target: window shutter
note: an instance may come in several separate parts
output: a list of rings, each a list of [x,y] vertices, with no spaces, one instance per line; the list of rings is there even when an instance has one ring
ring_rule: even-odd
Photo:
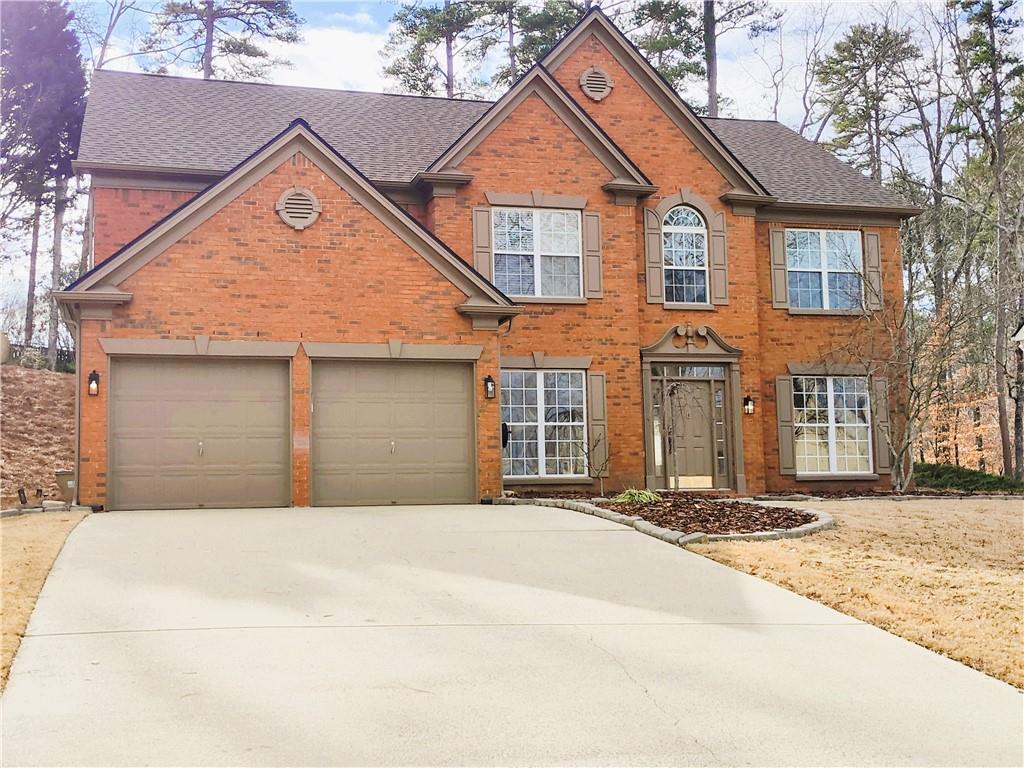
[[[725,213],[719,212],[714,214],[710,233],[710,303],[717,305],[729,304],[728,291],[727,249]]]
[[[793,405],[793,392],[792,379],[787,376],[776,377],[776,403],[778,430],[779,452],[779,470],[782,475],[796,475],[795,448],[795,435]]]
[[[489,281],[493,281],[493,266],[491,224],[491,209],[486,207],[475,207],[473,211],[473,256],[475,269]]]
[[[890,428],[887,380],[883,378],[873,378],[872,383],[872,395],[871,408],[874,446],[875,472],[880,475],[891,473],[893,466],[892,455],[889,443]]]
[[[588,456],[589,471],[592,477],[609,477],[609,455],[606,398],[606,374],[602,372],[587,372],[587,388],[589,417],[587,426],[589,443]]]
[[[874,311],[882,309],[882,286],[880,240],[880,235],[876,232],[865,232],[864,237],[865,297],[867,309]]]
[[[785,230],[780,228],[770,229],[771,282],[772,290],[772,307],[778,309],[788,309],[789,304]]]
[[[650,208],[643,208],[644,222],[644,233],[646,264],[646,277],[647,303],[664,304],[664,284],[663,269],[661,220],[657,212]]]
[[[599,212],[584,212],[582,218],[582,226],[584,296],[588,298],[602,298],[603,292],[601,226],[601,217]]]

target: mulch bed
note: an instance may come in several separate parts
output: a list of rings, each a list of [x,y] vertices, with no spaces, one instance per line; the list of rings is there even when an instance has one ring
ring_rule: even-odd
[[[628,515],[638,516],[655,525],[684,533],[702,532],[712,534],[750,533],[793,528],[812,522],[817,519],[814,515],[795,509],[768,507],[742,502],[726,502],[714,497],[683,494],[665,494],[661,502],[646,504],[633,504],[601,502],[600,506]]]

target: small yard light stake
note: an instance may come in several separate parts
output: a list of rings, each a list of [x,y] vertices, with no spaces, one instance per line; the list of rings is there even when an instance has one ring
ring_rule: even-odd
[[[88,392],[89,396],[97,396],[99,392],[99,385],[100,377],[97,371],[93,370],[88,376]]]
[[[748,395],[743,398],[743,410],[745,414],[752,414],[755,412],[754,399]]]
[[[494,399],[496,395],[496,388],[495,381],[491,375],[487,375],[483,381],[485,389],[485,397],[488,399]]]

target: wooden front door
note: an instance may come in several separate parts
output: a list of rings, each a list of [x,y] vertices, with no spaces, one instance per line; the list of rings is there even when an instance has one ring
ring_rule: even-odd
[[[714,442],[712,396],[712,383],[708,381],[676,381],[666,385],[666,433],[669,488],[714,488]]]

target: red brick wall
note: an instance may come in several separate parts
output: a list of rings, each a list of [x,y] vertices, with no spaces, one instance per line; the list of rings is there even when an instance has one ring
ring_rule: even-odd
[[[98,264],[107,259],[120,248],[196,194],[190,191],[143,189],[119,189],[107,187],[92,188],[94,219],[94,264]]]
[[[742,416],[745,466],[749,491],[822,488],[823,483],[797,483],[794,477],[778,474],[778,447],[774,393],[774,377],[785,374],[788,362],[813,362],[861,323],[856,318],[792,316],[785,310],[772,310],[768,225],[736,214],[718,198],[733,187],[694,145],[594,36],[583,42],[553,74],[660,189],[645,204],[652,207],[682,188],[703,198],[714,210],[726,213],[728,253],[729,304],[710,311],[667,310],[661,305],[647,303],[642,232],[637,226],[635,247],[640,337],[642,347],[656,342],[672,324],[711,325],[728,342],[744,351],[740,359],[742,395],[751,395],[757,404],[757,414]],[[872,227],[882,238],[883,290],[896,301],[902,294],[897,227]],[[578,82],[583,70],[594,65],[604,68],[616,84],[609,95],[598,103],[581,94]],[[860,481],[860,485],[885,485],[885,478],[875,483]]]
[[[635,207],[617,205],[601,187],[612,175],[536,94],[530,96],[469,155],[459,168],[474,177],[471,183],[459,189],[455,198],[435,198],[431,204],[431,223],[436,233],[466,259],[472,261],[472,208],[479,205],[487,206],[486,192],[542,192],[587,197],[587,210],[601,213],[604,298],[588,300],[586,304],[525,304],[525,312],[513,321],[511,334],[501,337],[502,355],[527,355],[535,351],[558,356],[592,356],[591,371],[606,372],[610,462],[606,489],[644,485],[642,398],[639,370],[635,252]]]
[[[728,233],[729,304],[710,311],[674,310],[646,302],[643,240],[638,208],[616,205],[601,188],[610,174],[537,96],[528,97],[459,167],[474,178],[453,197],[405,206],[464,258],[472,262],[472,207],[487,204],[485,192],[544,192],[587,197],[587,208],[602,215],[604,297],[581,304],[527,304],[507,335],[477,332],[453,308],[463,296],[376,220],[308,164],[280,168],[122,285],[136,297],[109,322],[84,321],[82,332],[82,372],[106,367],[95,339],[105,336],[256,338],[331,341],[381,341],[389,339],[485,344],[477,376],[497,375],[499,346],[502,355],[546,354],[593,357],[592,370],[607,373],[611,489],[644,484],[643,413],[639,348],[655,343],[675,324],[710,325],[729,343],[741,349],[741,394],[755,398],[757,414],[741,416],[748,492],[823,488],[779,474],[774,382],[790,362],[813,362],[860,325],[856,318],[797,316],[771,308],[768,225],[736,214],[718,198],[732,186],[598,41],[591,37],[554,72],[561,83],[660,188],[645,204],[651,207],[683,188],[725,214]],[[95,189],[97,263],[189,197],[192,192]],[[82,501],[103,503],[105,463],[105,397],[83,399]],[[282,224],[272,209],[281,190],[296,183],[312,188],[325,205],[322,221],[300,234]],[[478,428],[481,496],[501,489],[497,401],[481,400]],[[897,228],[873,227],[881,234],[884,288],[892,301],[902,293]],[[301,351],[293,364],[295,437],[308,435],[309,363]],[[616,83],[609,97],[595,103],[579,92],[578,75],[591,64],[603,67]],[[294,503],[308,503],[308,450],[295,450],[293,463]],[[792,225],[823,226],[809,219]]]
[[[482,344],[485,352],[477,363],[476,382],[488,374],[498,378],[495,332],[473,330],[469,319],[455,312],[466,296],[309,161],[302,158],[295,164],[286,162],[121,284],[134,295],[130,304],[116,309],[111,320],[84,320],[81,332],[82,376],[93,369],[107,371],[107,360],[97,340],[105,337],[189,338],[202,333],[217,339],[273,340],[381,343],[395,337],[409,343]],[[83,398],[80,498],[84,504],[104,504],[106,495],[106,386],[99,397]],[[497,400],[478,399],[479,495],[490,496],[500,493],[500,455]],[[297,232],[281,221],[273,207],[284,189],[297,185],[311,189],[324,206],[317,224]],[[301,351],[293,361],[293,443],[304,446],[309,427],[309,361]],[[309,447],[293,447],[293,504],[309,504]]]

